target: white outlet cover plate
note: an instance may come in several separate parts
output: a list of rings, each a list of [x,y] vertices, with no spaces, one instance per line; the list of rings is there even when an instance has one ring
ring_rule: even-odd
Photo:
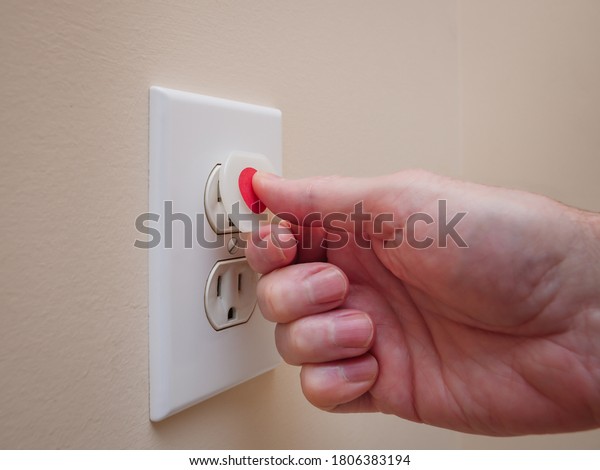
[[[274,325],[264,320],[257,307],[247,323],[218,331],[214,330],[206,316],[203,295],[209,273],[217,261],[240,257],[244,254],[230,255],[226,247],[231,234],[216,236],[208,223],[198,224],[197,217],[204,218],[204,192],[206,181],[212,169],[234,151],[254,152],[267,156],[278,174],[282,172],[281,112],[275,109],[153,86],[150,90],[149,176],[149,213],[158,214],[160,219],[148,221],[145,225],[160,231],[160,243],[149,251],[149,334],[150,420],[158,421],[276,367],[281,361],[274,344]],[[166,201],[172,201],[172,211],[189,217],[193,228],[191,248],[185,246],[185,223],[180,220],[165,221]],[[197,229],[205,241],[220,242],[218,247],[201,246],[196,238]],[[166,247],[167,226],[172,226],[172,248]]]

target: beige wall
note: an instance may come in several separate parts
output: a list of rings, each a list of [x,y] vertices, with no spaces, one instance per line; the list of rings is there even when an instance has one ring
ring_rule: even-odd
[[[486,183],[517,187],[546,194],[569,204],[592,210],[600,210],[600,40],[600,3],[596,0],[461,0],[460,5],[460,37],[464,164],[465,176]]]
[[[267,1],[247,2],[207,1],[39,1],[4,0],[0,17],[0,111],[2,231],[0,253],[0,447],[359,448],[377,447],[410,448],[521,445],[597,445],[598,435],[506,440],[472,438],[379,415],[331,415],[312,409],[304,400],[298,386],[297,369],[285,366],[156,425],[149,424],[147,405],[147,253],[133,248],[135,216],[147,209],[147,89],[152,84],[279,107],[284,115],[284,172],[292,177],[321,173],[376,174],[416,165],[447,174],[460,175],[461,144],[464,150],[463,172],[471,179],[543,191],[571,203],[598,209],[598,159],[592,159],[598,143],[598,66],[594,46],[598,44],[599,2],[526,2],[434,1]],[[539,83],[557,99],[554,108],[538,87]]]

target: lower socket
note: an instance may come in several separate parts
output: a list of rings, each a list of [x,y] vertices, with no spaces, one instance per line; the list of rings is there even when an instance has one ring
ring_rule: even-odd
[[[213,267],[208,278],[205,289],[205,308],[207,317],[214,330],[220,330],[247,322],[250,318],[255,308],[257,301],[256,293],[258,278],[258,274],[251,269],[244,257],[217,262]]]

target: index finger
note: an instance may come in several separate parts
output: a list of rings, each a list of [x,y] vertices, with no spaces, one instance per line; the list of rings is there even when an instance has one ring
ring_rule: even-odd
[[[258,273],[265,274],[277,269],[288,265],[294,262],[297,252],[297,244],[294,236],[289,228],[287,223],[284,222],[279,225],[267,225],[260,227],[258,231],[252,234],[247,241],[247,245],[245,255],[251,268]]]

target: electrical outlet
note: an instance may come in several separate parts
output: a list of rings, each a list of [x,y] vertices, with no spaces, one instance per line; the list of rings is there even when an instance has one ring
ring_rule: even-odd
[[[227,328],[247,322],[254,311],[257,302],[256,289],[259,275],[253,271],[244,258],[239,258],[217,262],[209,274],[204,295],[205,308],[208,320],[216,331]]]
[[[252,187],[252,177],[257,170],[274,173],[275,169],[267,157],[263,155],[255,153],[235,151],[229,155],[219,170],[219,192],[220,200],[230,222],[243,232],[250,232],[262,222],[268,222],[270,213],[265,213],[266,208],[256,196]]]
[[[260,201],[246,201],[243,197],[256,197],[251,187],[252,175],[258,170],[274,173],[276,169],[268,158],[262,154],[238,151],[234,151],[227,156],[223,164],[216,165],[209,175],[204,194],[205,198],[204,203],[206,217],[210,225],[217,234],[233,233],[238,231],[249,232],[260,223],[268,221],[270,216],[261,216],[265,209]],[[242,185],[245,191],[242,195]]]
[[[219,174],[222,165],[218,164],[213,169],[208,177],[204,195],[204,203],[206,218],[211,227],[217,234],[234,233],[239,231],[237,227],[230,218],[226,211],[221,197],[219,183]]]
[[[281,174],[281,112],[275,109],[152,86],[150,90],[150,182],[149,186],[150,214],[146,225],[160,235],[157,246],[149,249],[149,319],[150,419],[158,421],[273,368],[281,362],[274,343],[274,325],[264,320],[256,304],[256,284],[259,276],[250,270],[238,241],[238,226],[231,222],[221,192],[223,182],[228,189],[227,194],[239,199],[235,191],[239,189],[235,173],[226,178],[220,172],[228,164],[240,158],[266,158],[273,172]]]

